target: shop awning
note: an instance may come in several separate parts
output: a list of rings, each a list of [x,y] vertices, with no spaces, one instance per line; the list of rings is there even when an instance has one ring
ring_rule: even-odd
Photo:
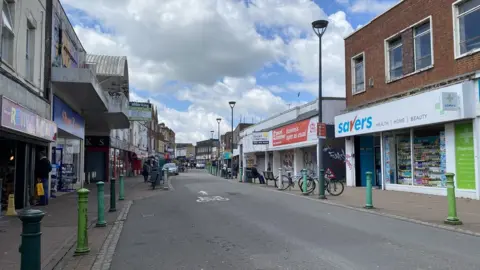
[[[79,109],[85,112],[106,112],[108,109],[108,101],[95,76],[95,73],[89,68],[68,68],[52,67],[52,82],[55,88],[55,94],[65,101],[71,104],[75,104]]]

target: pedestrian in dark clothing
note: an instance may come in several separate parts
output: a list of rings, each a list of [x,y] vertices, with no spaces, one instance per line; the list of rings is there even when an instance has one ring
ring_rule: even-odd
[[[251,170],[253,178],[257,178],[259,179],[259,183],[261,184],[265,184],[265,181],[263,175],[261,175],[258,171],[256,167],[256,165],[254,165],[254,166]]]
[[[150,166],[146,161],[143,166],[142,174],[144,177],[144,182],[146,183],[148,181],[148,177],[150,173]]]
[[[36,180],[35,185],[35,192],[36,196],[40,198],[40,204],[43,205],[47,205],[48,203],[48,182],[49,174],[52,170],[51,164],[47,157],[46,158],[46,153],[45,151],[41,151],[40,153],[39,151],[39,158],[35,163],[35,176]],[[37,194],[37,190],[36,186],[37,184],[41,184],[43,188],[45,194],[41,195]]]

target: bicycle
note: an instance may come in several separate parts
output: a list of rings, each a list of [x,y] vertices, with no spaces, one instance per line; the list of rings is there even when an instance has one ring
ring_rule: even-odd
[[[327,172],[324,176],[325,182],[325,189],[329,194],[333,196],[337,196],[341,195],[344,191],[344,184],[342,181],[336,180],[335,176]],[[315,190],[316,184],[315,182],[318,181],[318,178],[314,176],[312,171],[312,173],[308,175],[307,176],[307,194],[311,193]],[[303,192],[303,177],[299,180],[298,184],[299,186],[301,191]],[[339,187],[336,187],[338,183]]]
[[[295,187],[295,183],[291,175],[291,171],[287,171],[287,175],[283,175],[279,178],[281,178],[281,186],[280,190],[284,191],[285,190],[288,188],[292,187],[293,188]],[[280,186],[278,185],[277,185],[275,186]]]

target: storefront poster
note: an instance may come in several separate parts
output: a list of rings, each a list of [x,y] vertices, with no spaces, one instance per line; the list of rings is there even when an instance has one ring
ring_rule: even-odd
[[[36,137],[51,141],[56,141],[57,127],[55,123],[51,121],[41,117],[18,104],[2,96],[1,115],[1,126],[5,128],[9,129],[23,133]]]
[[[272,131],[272,147],[278,146],[285,145],[313,140],[317,138],[317,119],[313,118],[312,119],[308,119],[291,124],[278,128]]]
[[[79,114],[74,111],[65,103],[60,99],[54,95],[53,104],[53,121],[57,124],[58,128],[67,132],[79,138],[83,139],[85,135],[85,122],[83,118]]]
[[[455,124],[455,146],[456,168],[456,180],[457,188],[462,189],[474,190],[476,188],[475,179],[475,163],[474,154],[473,131],[473,126],[471,122],[466,123],[459,123]]]
[[[268,145],[269,143],[269,132],[254,132],[252,135],[252,144],[255,145]]]

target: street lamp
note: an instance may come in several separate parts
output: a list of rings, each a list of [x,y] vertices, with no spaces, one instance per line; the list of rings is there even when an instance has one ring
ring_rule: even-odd
[[[217,134],[218,140],[217,155],[218,160],[220,160],[220,138],[221,140],[220,133],[220,126],[221,118],[217,118],[216,120],[218,124],[218,129]]]
[[[318,104],[318,123],[317,128],[322,122],[322,101],[323,97],[322,92],[322,37],[326,30],[328,25],[328,20],[317,20],[312,23],[312,28],[315,33],[319,39],[319,73]],[[317,154],[317,170],[319,181],[319,199],[326,199],[325,192],[325,182],[323,170],[323,139],[318,135]]]
[[[235,101],[231,101],[230,100],[229,105],[231,108],[231,152],[231,162],[230,166],[231,170],[231,175],[233,179],[233,110],[235,106],[236,102]]]
[[[209,150],[209,160],[210,160],[213,153],[213,150],[212,143],[214,131],[213,130],[209,132],[211,132],[211,138],[209,146],[210,147]]]

